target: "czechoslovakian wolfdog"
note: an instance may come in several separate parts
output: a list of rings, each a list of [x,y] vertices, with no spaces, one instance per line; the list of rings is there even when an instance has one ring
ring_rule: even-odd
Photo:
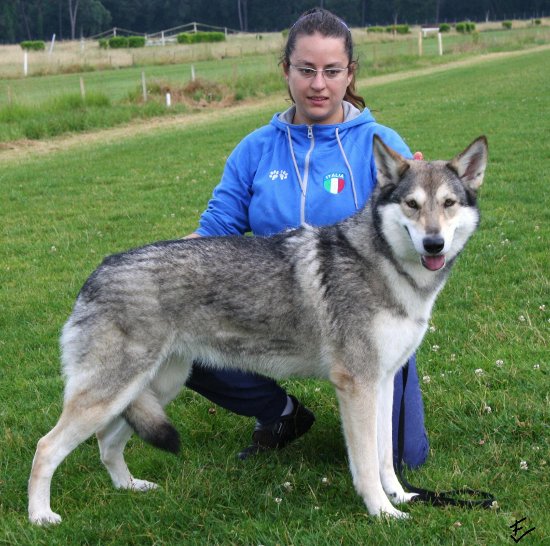
[[[304,226],[269,238],[219,237],[160,242],[106,258],[85,283],[61,335],[62,361],[66,383],[63,412],[56,426],[38,442],[29,482],[29,519],[36,524],[58,523],[62,519],[50,509],[50,486],[53,473],[68,454],[95,432],[99,441],[100,456],[116,487],[145,491],[157,485],[131,476],[122,452],[133,431],[155,446],[177,452],[180,438],[162,409],[183,388],[194,360],[256,372],[273,377],[311,376],[329,379],[336,388],[354,485],[371,515],[407,516],[392,505],[409,501],[415,495],[405,492],[394,473],[392,451],[392,404],[394,375],[419,345],[425,333],[433,304],[456,258],[479,223],[476,194],[482,182],[487,160],[487,140],[481,136],[450,162],[406,160],[374,136],[374,148],[378,184],[366,208],[341,223],[325,227]]]

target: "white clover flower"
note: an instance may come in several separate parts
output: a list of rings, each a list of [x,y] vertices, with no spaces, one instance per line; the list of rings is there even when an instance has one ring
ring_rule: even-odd
[[[328,478],[327,477],[323,477],[321,480],[322,483],[324,484],[328,484],[329,482]]]
[[[277,497],[274,499],[275,503],[280,504],[281,504],[282,500],[282,498],[278,497]]]
[[[540,363],[539,365],[538,363],[534,365],[533,368],[533,369],[537,370],[540,369]]]
[[[451,361],[455,361],[456,359],[456,353],[455,355],[454,353],[450,355],[450,359]]]
[[[521,461],[520,462],[520,469],[523,470],[528,470],[528,466],[527,461],[523,460]]]
[[[426,383],[430,383],[431,379],[429,375],[425,375],[424,377],[423,375],[423,382]]]
[[[475,370],[475,374],[478,376],[483,376],[485,372],[484,371],[483,369],[479,368]]]
[[[284,483],[283,486],[287,491],[291,491],[293,488],[291,483],[287,481],[287,482]]]
[[[318,506],[314,506],[314,510],[316,510],[316,511],[320,509],[320,507]]]
[[[526,320],[525,316],[521,315],[518,317],[520,322],[525,322]]]
[[[56,252],[57,250],[56,246],[52,245],[50,249],[51,252]]]
[[[432,347],[432,351],[434,352],[438,352],[440,348],[440,346],[438,345],[433,345]]]
[[[495,365],[499,368],[501,368],[503,366],[504,362],[503,360],[499,359],[497,361],[496,359]]]
[[[544,304],[539,306],[539,310],[544,311],[545,311],[546,307]]]
[[[432,326],[429,327],[429,331],[433,333],[434,332],[436,331],[436,327],[432,325]]]
[[[484,407],[484,412],[486,413],[490,413],[492,412],[492,408],[490,406],[486,405]]]

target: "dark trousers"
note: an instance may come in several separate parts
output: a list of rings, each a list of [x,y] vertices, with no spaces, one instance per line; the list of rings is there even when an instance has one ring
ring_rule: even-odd
[[[286,406],[287,394],[274,380],[260,375],[227,369],[223,370],[209,368],[196,362],[193,366],[191,375],[187,382],[187,386],[216,404],[239,415],[254,417],[263,424],[268,425],[278,420]],[[404,463],[413,468],[422,464],[427,458],[429,445],[424,425],[424,414],[422,398],[417,373],[415,356],[408,363],[409,369],[407,383],[405,387],[405,406]],[[394,457],[397,453],[397,437],[401,400],[403,393],[403,378],[401,371],[396,375],[394,387],[393,424],[393,435]]]

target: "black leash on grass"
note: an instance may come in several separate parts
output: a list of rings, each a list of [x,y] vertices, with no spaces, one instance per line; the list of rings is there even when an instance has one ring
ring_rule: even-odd
[[[432,491],[416,487],[410,484],[406,479],[403,474],[404,435],[405,415],[405,391],[408,375],[408,363],[403,368],[402,374],[403,380],[403,389],[400,407],[399,425],[398,434],[398,458],[396,466],[396,472],[399,479],[404,488],[409,492],[419,495],[413,499],[413,502],[424,502],[429,503],[435,506],[444,506],[449,505],[470,508],[482,507],[487,509],[492,507],[495,500],[494,496],[488,492],[480,491],[465,487],[458,489],[441,492]]]

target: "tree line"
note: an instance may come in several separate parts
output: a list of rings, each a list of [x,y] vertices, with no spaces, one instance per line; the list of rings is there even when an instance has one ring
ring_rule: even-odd
[[[152,33],[193,22],[222,27],[245,32],[265,32],[280,31],[289,27],[302,12],[314,6],[325,7],[340,16],[352,27],[405,23],[412,24],[431,24],[469,20],[474,21],[539,18],[550,15],[550,0],[304,0],[279,0],[275,2],[263,0],[148,0],[0,0],[0,43],[15,43],[25,40],[50,39],[54,33],[58,39],[75,39],[92,36],[113,27],[123,28],[140,33]]]

